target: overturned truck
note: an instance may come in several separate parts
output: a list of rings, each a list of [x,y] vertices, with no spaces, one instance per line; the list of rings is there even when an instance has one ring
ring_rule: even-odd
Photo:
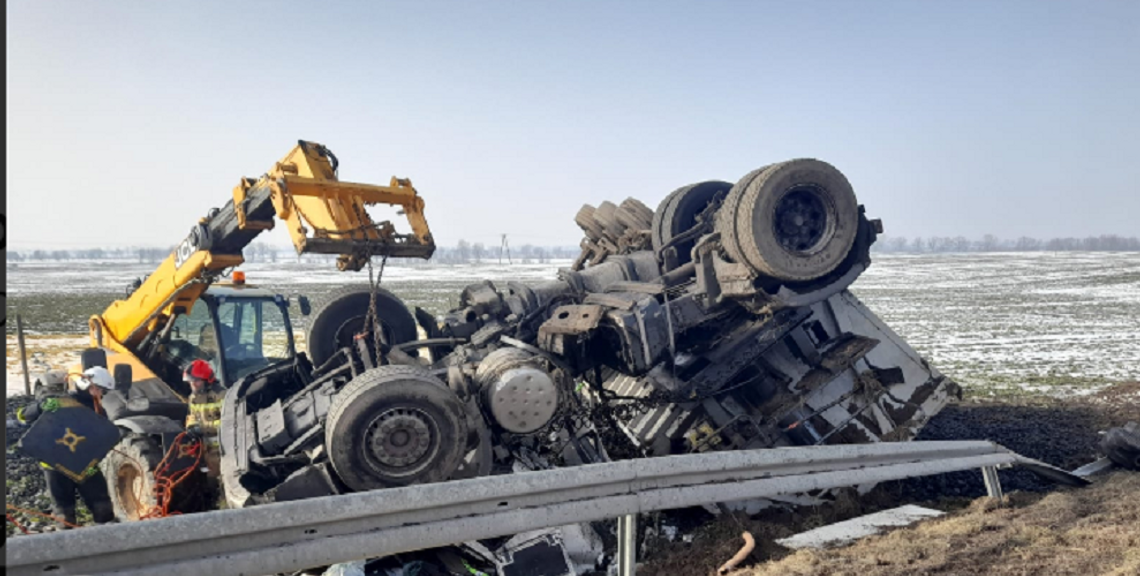
[[[355,491],[653,455],[780,446],[909,440],[958,390],[847,290],[870,263],[870,249],[882,224],[867,218],[845,176],[824,161],[800,159],[762,167],[735,183],[706,181],[675,190],[653,211],[635,199],[583,206],[574,219],[584,232],[581,256],[555,279],[535,284],[479,282],[462,291],[459,307],[440,317],[407,308],[396,296],[377,286],[346,287],[314,304],[308,327],[309,354],[246,376],[230,387],[221,420],[222,473],[227,501],[234,507]]]

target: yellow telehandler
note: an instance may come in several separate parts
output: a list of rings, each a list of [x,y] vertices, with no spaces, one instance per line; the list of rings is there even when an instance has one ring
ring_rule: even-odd
[[[117,390],[105,397],[104,409],[123,434],[121,442],[102,462],[118,517],[137,520],[155,504],[153,470],[182,429],[187,411],[188,385],[181,380],[184,367],[197,358],[210,362],[224,387],[259,371],[282,369],[311,372],[311,360],[325,362],[337,346],[347,345],[368,332],[363,316],[366,311],[384,316],[381,340],[404,341],[416,338],[415,322],[398,298],[375,286],[347,286],[336,293],[342,311],[323,314],[309,332],[316,343],[308,357],[296,354],[286,297],[245,283],[242,272],[226,273],[243,263],[242,251],[261,233],[283,220],[298,253],[337,254],[339,270],[360,270],[375,256],[430,258],[436,247],[424,215],[424,202],[408,179],[393,178],[388,186],[342,182],[337,179],[338,159],[325,147],[314,142],[302,141],[260,178],[242,178],[224,208],[211,210],[152,274],[128,287],[128,295],[88,320],[91,347],[81,354],[81,365],[69,371],[72,375],[95,365],[107,367],[115,377]],[[398,234],[391,221],[374,222],[365,208],[376,204],[397,206],[410,223],[411,234]],[[69,385],[66,372],[56,371],[36,377],[38,390]],[[309,313],[310,303],[303,296],[298,299],[302,313]],[[180,501],[191,502],[185,490]]]

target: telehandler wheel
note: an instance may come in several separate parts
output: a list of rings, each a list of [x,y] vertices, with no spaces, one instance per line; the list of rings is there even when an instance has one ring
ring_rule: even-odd
[[[347,384],[334,398],[327,417],[326,447],[335,471],[350,488],[357,491],[447,480],[457,471],[467,451],[468,433],[463,405],[453,391],[422,368],[399,365],[388,365],[365,372]]]
[[[732,188],[717,219],[717,229],[726,252],[730,258],[765,276],[788,281],[809,281],[822,277],[836,268],[848,255],[858,232],[858,205],[852,187],[842,173],[829,164],[815,159],[798,159],[763,168],[747,175]]]
[[[148,436],[137,434],[129,434],[121,440],[103,460],[100,466],[108,485],[108,489],[116,517],[125,521],[136,521],[156,505],[154,490],[154,472],[162,458],[161,447]]]
[[[315,366],[321,366],[341,348],[352,346],[355,335],[362,332],[369,307],[370,289],[368,285],[355,285],[338,288],[314,302],[306,333],[306,340],[309,358]],[[385,341],[391,346],[415,340],[417,336],[415,319],[401,300],[389,291],[378,287],[375,299],[376,309]]]
[[[733,186],[727,182],[715,181],[707,181],[682,187],[669,194],[660,204],[653,214],[651,234],[654,250],[659,250],[672,241],[674,237],[687,231],[695,225],[697,216],[705,209],[718,193],[727,193]],[[677,252],[678,264],[682,265],[691,261],[691,252],[696,240],[691,238],[674,246]]]

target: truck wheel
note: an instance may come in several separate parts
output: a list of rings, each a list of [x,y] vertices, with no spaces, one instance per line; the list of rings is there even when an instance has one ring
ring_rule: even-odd
[[[749,174],[733,187],[717,220],[722,243],[729,257],[763,275],[786,281],[809,281],[822,277],[836,268],[845,258],[853,245],[858,229],[858,206],[852,187],[843,174],[826,162],[812,159],[798,159],[766,167]]]
[[[739,241],[735,238],[737,213],[743,194],[733,194],[732,191],[741,188],[777,164],[768,164],[746,175],[728,192],[720,210],[718,210],[714,224],[716,231],[720,233],[721,239],[721,244],[729,259],[734,262],[743,264],[745,260],[739,248]]]
[[[654,250],[659,250],[671,242],[674,237],[687,231],[697,224],[696,218],[714,199],[717,194],[727,193],[733,185],[726,182],[716,181],[706,181],[677,189],[664,199],[653,214],[652,227],[652,238]],[[691,261],[691,251],[697,239],[692,239],[680,243],[674,246],[677,252],[678,264],[682,265]]]
[[[341,348],[352,346],[355,335],[363,331],[366,317],[369,307],[370,287],[355,285],[338,288],[313,303],[306,336],[309,357],[315,366],[321,366]],[[375,300],[377,312],[385,340],[391,346],[417,339],[416,324],[414,318],[402,301],[389,291],[378,287]]]
[[[129,434],[121,440],[104,459],[100,466],[108,485],[108,489],[116,517],[125,521],[135,521],[156,505],[154,493],[154,472],[162,458],[161,447],[147,436],[138,434]]]
[[[625,228],[639,231],[644,230],[650,230],[652,225],[652,218],[651,214],[645,206],[634,198],[628,198],[620,204],[615,212],[615,217]]]
[[[579,226],[590,240],[596,241],[603,237],[604,233],[600,226],[595,222],[594,218],[595,208],[588,204],[584,204],[580,209],[576,215],[574,220]]]
[[[620,204],[621,207],[635,215],[639,222],[638,229],[646,230],[651,229],[653,217],[653,211],[649,209],[646,205],[636,198],[629,197]]]
[[[623,234],[625,227],[618,219],[616,215],[618,207],[610,201],[603,201],[597,207],[593,215],[595,221],[605,232],[614,241]]]
[[[325,438],[326,447],[335,471],[350,488],[357,491],[447,480],[457,471],[467,451],[468,434],[463,406],[455,393],[425,370],[414,366],[390,365],[367,371],[347,384],[334,398],[328,414]]]

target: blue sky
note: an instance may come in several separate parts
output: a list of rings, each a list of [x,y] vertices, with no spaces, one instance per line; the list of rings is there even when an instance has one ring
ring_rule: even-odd
[[[7,3],[7,197],[12,248],[176,243],[207,208],[224,203],[240,176],[259,176],[300,138],[326,143],[341,159],[341,179],[385,184],[392,175],[411,178],[427,201],[427,216],[439,242],[450,245],[461,238],[495,244],[505,231],[515,244],[575,244],[580,235],[572,220],[580,204],[636,197],[653,207],[675,187],[706,179],[736,180],[757,166],[796,157],[820,157],[845,172],[871,216],[883,218],[888,234],[910,236],[1080,236],[1105,233],[1140,235],[1140,2],[441,2],[161,2],[20,0]],[[268,240],[287,243],[279,229]]]

